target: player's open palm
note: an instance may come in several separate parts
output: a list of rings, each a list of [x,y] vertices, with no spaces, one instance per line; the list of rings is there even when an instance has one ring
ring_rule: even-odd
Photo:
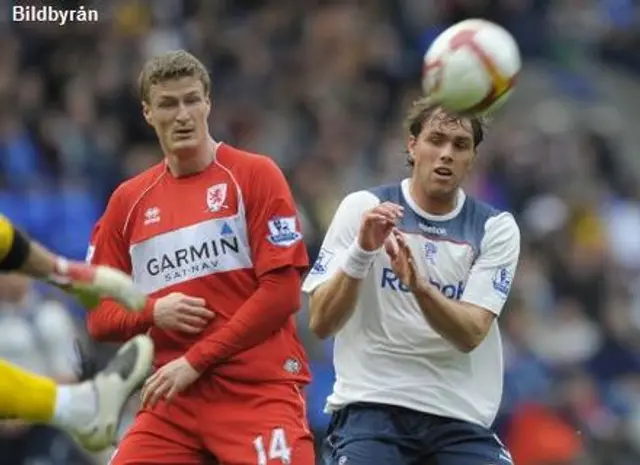
[[[197,334],[201,332],[215,316],[213,312],[205,307],[206,304],[203,298],[189,296],[181,293],[172,293],[157,300],[154,307],[154,324],[163,329],[180,331],[192,334]]]
[[[415,260],[404,235],[395,228],[385,242],[385,250],[390,259],[391,265],[393,271],[403,284],[413,291],[418,288],[419,276]]]
[[[359,232],[358,241],[360,247],[366,251],[374,251],[379,249],[384,245],[385,241],[403,214],[403,208],[396,204],[389,202],[384,202],[364,214]]]

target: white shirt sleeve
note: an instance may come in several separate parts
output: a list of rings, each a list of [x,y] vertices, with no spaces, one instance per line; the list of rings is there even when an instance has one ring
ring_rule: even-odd
[[[317,258],[303,284],[302,291],[310,295],[316,288],[330,279],[341,266],[344,260],[344,255],[357,236],[363,214],[380,203],[379,199],[373,194],[367,191],[359,191],[350,194],[343,199],[337,210],[326,234]]]
[[[499,316],[509,294],[517,266],[520,250],[520,230],[513,216],[508,213],[503,213],[489,219],[486,223],[484,236],[481,243],[479,255],[471,269],[461,301],[476,305],[486,309]]]

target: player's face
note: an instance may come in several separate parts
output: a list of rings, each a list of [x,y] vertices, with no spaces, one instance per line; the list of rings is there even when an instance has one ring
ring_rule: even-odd
[[[194,153],[197,148],[208,141],[208,118],[211,106],[209,97],[205,92],[202,82],[196,77],[182,77],[182,78],[167,80],[151,86],[149,94],[149,103],[143,103],[143,108],[145,119],[155,130],[162,146],[165,150],[178,156],[188,156]]]
[[[421,133],[416,137],[411,136],[409,140],[408,149],[414,161],[413,175],[428,197],[445,199],[454,195],[457,189],[465,178],[474,159],[476,153],[474,145],[471,123],[468,119],[459,120],[450,117],[441,111],[437,111],[424,123]]]

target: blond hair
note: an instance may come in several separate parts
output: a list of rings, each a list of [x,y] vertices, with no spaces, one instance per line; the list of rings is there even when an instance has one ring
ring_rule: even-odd
[[[203,63],[190,53],[184,50],[177,50],[168,52],[154,57],[148,60],[144,65],[138,80],[138,85],[140,97],[144,102],[149,103],[150,88],[154,85],[168,80],[177,79],[184,77],[197,77],[201,82],[204,89],[205,95],[209,95],[211,84],[209,75]]]

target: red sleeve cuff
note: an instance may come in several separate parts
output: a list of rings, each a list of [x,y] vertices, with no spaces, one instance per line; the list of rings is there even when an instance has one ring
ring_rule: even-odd
[[[142,323],[149,326],[149,327],[153,326],[154,322],[154,308],[156,303],[158,299],[152,297],[148,297],[145,306],[140,313],[140,319]]]
[[[199,373],[204,372],[211,364],[210,360],[205,358],[200,346],[197,343],[189,349],[185,355],[185,358],[192,368]]]

